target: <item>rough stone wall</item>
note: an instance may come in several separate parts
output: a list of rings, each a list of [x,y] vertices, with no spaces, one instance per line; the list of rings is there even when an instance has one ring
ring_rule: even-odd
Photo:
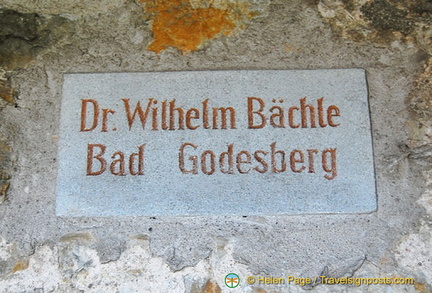
[[[0,0],[0,203],[0,292],[302,292],[304,288],[319,292],[432,292],[432,177],[432,93],[432,2],[428,0],[339,0],[335,1],[265,0],[142,0],[56,1]],[[59,218],[55,216],[55,188],[58,127],[63,72],[100,72],[249,69],[316,69],[320,68],[365,68],[368,78],[377,181],[378,211],[370,214],[255,217]],[[324,274],[331,277],[412,277],[415,284],[358,286],[315,284],[309,286],[246,284],[246,276],[284,276],[315,277]],[[225,287],[224,276],[231,272],[238,273],[242,283],[237,289]]]

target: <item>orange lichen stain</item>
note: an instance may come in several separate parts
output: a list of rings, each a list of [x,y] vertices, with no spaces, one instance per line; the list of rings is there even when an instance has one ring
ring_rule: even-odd
[[[197,50],[206,41],[221,36],[228,36],[238,26],[242,26],[238,23],[245,17],[249,19],[256,15],[248,11],[244,5],[236,4],[232,3],[224,7],[219,8],[206,1],[201,2],[201,6],[192,5],[191,0],[138,0],[150,15],[152,22],[152,31],[154,35],[154,41],[149,45],[147,49],[158,53],[170,46],[178,49],[185,53]]]
[[[29,266],[29,260],[22,260],[24,261],[19,260],[19,262],[18,260],[12,269],[12,273],[14,273],[18,271],[26,270]]]

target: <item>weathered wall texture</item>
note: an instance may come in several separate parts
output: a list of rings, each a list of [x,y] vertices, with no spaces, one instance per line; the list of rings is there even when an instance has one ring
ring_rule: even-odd
[[[342,0],[336,1],[266,0],[142,0],[56,1],[0,0],[0,203],[0,292],[302,292],[303,288],[297,285],[246,284],[246,276],[282,276],[314,277],[324,274],[330,277],[412,277],[415,284],[358,286],[314,284],[306,287],[317,292],[432,292],[432,206],[432,2],[428,0]],[[368,214],[260,217],[62,218],[55,216],[55,188],[58,126],[63,72],[101,72],[248,69],[316,69],[320,68],[365,68],[368,77],[377,181],[378,211]],[[230,272],[238,273],[242,283],[235,289],[226,288],[223,277]]]

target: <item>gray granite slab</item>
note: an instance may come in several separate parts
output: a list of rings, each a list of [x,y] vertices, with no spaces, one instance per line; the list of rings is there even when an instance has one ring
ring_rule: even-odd
[[[376,194],[367,87],[365,72],[360,69],[336,69],[338,70],[276,71],[218,71],[142,73],[65,74],[61,109],[58,166],[56,214],[60,216],[142,216],[165,215],[264,215],[322,213],[364,213],[376,210]]]

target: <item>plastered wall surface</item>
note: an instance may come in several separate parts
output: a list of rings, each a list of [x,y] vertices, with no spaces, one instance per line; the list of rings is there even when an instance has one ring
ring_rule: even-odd
[[[318,292],[432,292],[432,231],[430,218],[432,211],[432,149],[431,44],[432,2],[425,0],[413,1],[361,0],[327,1],[238,0],[110,1],[43,1],[0,0],[0,202],[0,292],[302,292],[306,289]],[[378,211],[367,214],[347,214],[272,216],[109,217],[104,218],[56,217],[55,212],[58,141],[63,74],[78,72],[142,72],[199,70],[318,69],[365,68],[368,84],[377,189]],[[385,285],[326,285],[318,276],[372,278],[412,278],[413,283]],[[260,284],[259,277],[279,278],[288,276],[313,278],[312,284]],[[226,287],[224,279],[229,272],[240,276],[240,285],[233,289]],[[255,277],[253,285],[247,282],[249,275]]]

